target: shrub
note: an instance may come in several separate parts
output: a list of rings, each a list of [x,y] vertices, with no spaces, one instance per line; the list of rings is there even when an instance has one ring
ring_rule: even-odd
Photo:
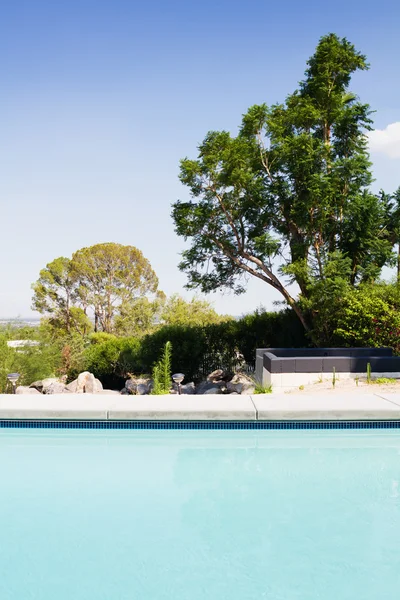
[[[96,332],[89,335],[89,339],[91,344],[101,344],[109,341],[119,339],[114,335],[110,333],[104,332]]]
[[[138,359],[140,344],[139,340],[132,338],[115,338],[101,343],[96,343],[91,345],[85,350],[83,364],[83,369],[89,371],[102,381],[103,385],[108,388],[115,389],[121,389],[128,374],[140,370],[140,363]],[[71,373],[70,378],[74,377],[76,373]]]
[[[172,381],[171,363],[172,349],[171,344],[168,340],[164,347],[161,359],[159,361],[153,368],[153,389],[152,394],[157,395],[168,394],[170,390]]]
[[[140,361],[142,372],[150,372],[157,362],[166,342],[170,341],[174,350],[171,359],[171,368],[173,372],[183,372],[185,375],[185,380],[189,381],[195,378],[201,368],[203,358],[207,350],[205,331],[203,327],[194,327],[174,325],[160,328],[152,334],[145,336],[141,341]]]
[[[140,339],[134,338],[118,338],[94,334],[91,337],[92,344],[86,349],[84,357],[84,368],[94,373],[106,387],[115,387],[122,384],[122,378],[129,373],[150,373],[157,363],[166,343],[170,341],[173,348],[171,360],[171,371],[185,373],[185,381],[197,381],[210,372],[218,368],[235,369],[240,353],[246,362],[254,364],[256,347],[308,346],[301,324],[290,310],[277,313],[270,313],[259,311],[238,320],[233,319],[203,326],[177,325],[163,326]]]
[[[16,353],[13,349],[8,347],[7,342],[7,336],[0,333],[0,393],[6,392],[8,388],[7,374],[16,371],[15,364],[16,366]]]
[[[371,286],[362,286],[348,293],[341,299],[337,308],[334,312],[334,321],[332,325],[334,339],[338,345],[346,346],[375,347],[391,347],[396,354],[400,354],[400,289],[398,285],[381,283]]]

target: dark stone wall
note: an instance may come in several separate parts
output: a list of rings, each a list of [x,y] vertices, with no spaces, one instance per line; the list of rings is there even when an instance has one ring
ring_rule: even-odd
[[[337,373],[349,372],[353,373],[360,372],[366,372],[368,363],[370,363],[372,372],[400,372],[400,357],[394,356],[391,348],[275,348],[257,349],[257,356],[263,355],[263,366],[271,373],[290,373],[294,372],[303,373],[315,372],[320,373],[332,373],[334,367]]]

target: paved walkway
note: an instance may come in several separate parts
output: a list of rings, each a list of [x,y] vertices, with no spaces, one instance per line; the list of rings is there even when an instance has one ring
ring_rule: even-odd
[[[0,395],[0,420],[26,419],[61,420],[229,420],[242,421],[265,420],[271,421],[278,420],[400,420],[400,393],[347,394],[338,392],[337,394],[319,395],[303,393],[295,394],[275,394],[244,396],[225,395],[133,396],[75,394],[59,395]]]

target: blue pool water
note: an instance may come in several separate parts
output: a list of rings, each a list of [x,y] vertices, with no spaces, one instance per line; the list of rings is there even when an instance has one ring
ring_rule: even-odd
[[[10,600],[398,600],[400,594],[400,431],[258,431],[98,431],[4,430],[0,432],[0,599]]]

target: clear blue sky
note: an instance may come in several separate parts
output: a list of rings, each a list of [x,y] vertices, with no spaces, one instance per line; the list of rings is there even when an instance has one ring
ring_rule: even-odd
[[[400,6],[393,0],[339,0],[329,3],[318,1],[221,0],[136,2],[132,0],[65,0],[2,0],[0,11],[0,189],[1,207],[0,316],[30,315],[31,285],[44,265],[60,255],[68,256],[81,247],[108,240],[140,247],[159,276],[161,288],[168,293],[182,292],[186,277],[176,269],[184,242],[175,235],[170,217],[170,203],[188,195],[177,179],[179,158],[196,155],[196,147],[209,129],[227,129],[235,132],[243,112],[253,103],[282,101],[295,87],[321,35],[332,32],[345,36],[367,55],[372,69],[355,77],[352,88],[376,110],[376,127],[384,130],[388,125],[400,122],[399,32]],[[395,125],[376,142],[377,151],[372,154],[378,186],[390,192],[400,184],[400,126]],[[249,311],[262,304],[270,308],[275,297],[268,286],[254,281],[244,297],[211,295],[218,311],[235,314]]]

